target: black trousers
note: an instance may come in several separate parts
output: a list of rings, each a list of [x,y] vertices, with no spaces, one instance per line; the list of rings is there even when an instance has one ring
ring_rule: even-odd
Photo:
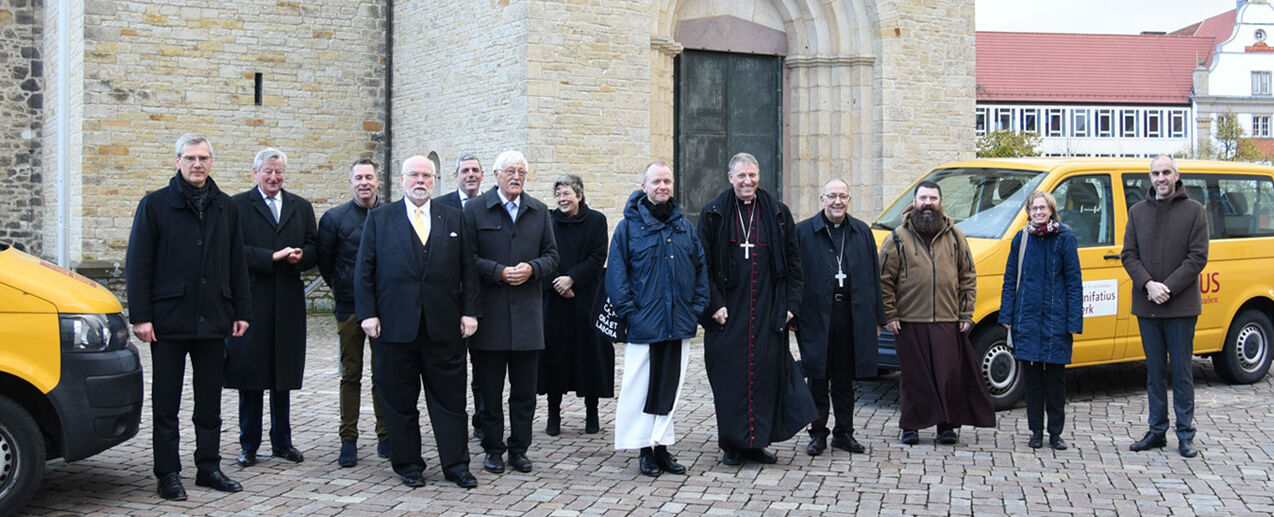
[[[462,340],[436,342],[429,339],[422,316],[417,339],[409,343],[373,342],[373,381],[380,396],[382,417],[389,441],[391,467],[398,475],[419,474],[426,467],[421,452],[419,397],[423,385],[428,413],[438,449],[439,460],[444,471],[467,470],[469,461],[465,387],[467,378],[465,362],[465,347]]]
[[[152,365],[152,401],[154,473],[157,478],[169,473],[180,472],[178,416],[182,394],[186,356],[189,355],[192,364],[194,404],[192,421],[195,429],[196,447],[194,454],[195,465],[199,471],[211,472],[220,470],[219,442],[221,427],[221,398],[225,352],[224,339],[200,339],[196,340],[162,340],[151,343]]]
[[[239,413],[240,443],[243,450],[256,452],[262,443],[263,413],[263,400],[264,390],[239,389]],[[269,390],[271,422],[269,435],[273,451],[282,451],[292,446],[290,419],[290,390]]]
[[[831,431],[836,435],[853,436],[854,384],[855,368],[851,317],[844,316],[831,318],[828,337],[826,365],[823,378],[807,378],[819,418],[810,425],[809,436],[826,438],[830,432],[827,426],[831,410],[835,411],[835,424]],[[848,315],[849,311],[847,302],[833,302],[832,314]],[[829,392],[831,405],[829,409]]]
[[[502,453],[508,450],[525,454],[531,442],[531,422],[535,411],[539,351],[492,351],[472,350],[474,372],[484,404],[481,420],[484,433],[482,448],[489,453]],[[506,372],[511,390],[508,401],[510,429],[507,444],[504,439],[504,419],[502,399]]]
[[[1025,382],[1025,394],[1027,409],[1028,426],[1032,433],[1041,433],[1044,429],[1044,417],[1046,412],[1048,419],[1047,430],[1050,436],[1060,435],[1064,427],[1064,409],[1066,394],[1064,373],[1066,365],[1031,361],[1018,361],[1022,368]]]
[[[478,380],[476,373],[476,366],[471,355],[470,357],[470,363],[473,367],[474,373],[470,386],[474,403],[474,412],[472,416],[472,425],[475,430],[483,429],[481,417],[485,407],[480,391]]]

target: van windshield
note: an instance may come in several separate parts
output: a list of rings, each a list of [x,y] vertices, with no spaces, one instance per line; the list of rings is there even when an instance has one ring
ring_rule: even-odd
[[[941,188],[943,210],[969,238],[1002,238],[1013,218],[1022,210],[1027,195],[1036,188],[1047,172],[1017,169],[981,168],[947,168],[932,171],[924,179],[936,182]],[[891,230],[901,224],[903,212],[911,204],[913,189],[902,194],[892,206],[880,215],[872,227],[876,229]]]

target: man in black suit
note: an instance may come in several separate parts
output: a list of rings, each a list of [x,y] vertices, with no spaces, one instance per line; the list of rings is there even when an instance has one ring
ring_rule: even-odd
[[[271,436],[272,456],[296,463],[303,461],[303,455],[292,443],[290,419],[290,391],[301,388],[305,358],[306,336],[306,307],[301,273],[317,265],[317,229],[313,208],[308,201],[283,189],[287,158],[281,150],[267,148],[257,153],[252,166],[256,187],[233,196],[239,211],[250,281],[255,318],[254,325],[243,337],[227,339],[225,387],[240,389],[239,414],[241,452],[237,462],[242,468],[256,464],[256,452],[262,441],[263,391],[270,390]]]
[[[145,196],[138,205],[128,244],[126,263],[126,277],[129,314],[135,336],[151,346],[154,473],[158,479],[158,494],[166,500],[186,500],[180,474],[178,419],[186,358],[189,354],[193,372],[196,485],[229,492],[241,491],[240,484],[227,478],[220,470],[219,439],[221,428],[220,409],[226,336],[241,336],[248,328],[252,312],[238,211],[230,197],[220,191],[210,176],[214,153],[206,137],[186,133],[176,141],[176,173],[167,186]]]
[[[474,372],[485,406],[481,421],[484,429],[482,445],[486,453],[483,469],[497,474],[504,471],[503,453],[508,450],[510,466],[521,472],[531,472],[532,464],[526,455],[531,439],[531,423],[536,401],[538,354],[544,347],[541,279],[555,272],[559,258],[549,212],[545,204],[522,192],[527,175],[527,162],[519,151],[507,151],[496,157],[494,169],[498,185],[465,206],[465,229],[474,236],[475,259],[482,288],[483,330],[475,334],[469,344],[474,364]],[[507,443],[503,440],[504,418],[501,400],[506,372],[509,379],[510,436]]]
[[[457,185],[457,189],[438,198],[439,203],[451,205],[462,210],[466,203],[480,195],[484,173],[477,155],[470,153],[463,153],[457,159],[453,177]],[[474,430],[474,437],[480,440],[484,437],[482,430],[481,415],[485,408],[475,375],[471,383],[471,387],[474,403],[474,413],[472,417],[472,423]]]
[[[383,418],[389,437],[391,466],[407,487],[424,486],[418,402],[422,384],[445,478],[466,489],[478,486],[468,468],[469,456],[466,442],[465,383],[465,340],[478,329],[478,284],[471,239],[464,229],[462,212],[452,207],[429,201],[436,179],[432,160],[416,155],[403,162],[402,177],[405,198],[370,211],[365,223],[355,269],[355,311],[363,329],[373,342],[373,381],[380,396]]]

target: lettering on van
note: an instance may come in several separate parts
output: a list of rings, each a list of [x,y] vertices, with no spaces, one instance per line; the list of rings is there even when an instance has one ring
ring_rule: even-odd
[[[1083,281],[1083,318],[1116,315],[1118,308],[1118,279]]]
[[[1219,272],[1211,272],[1203,271],[1199,277],[1199,282],[1202,304],[1218,303],[1218,299],[1217,295],[1221,289],[1221,285],[1219,277]]]

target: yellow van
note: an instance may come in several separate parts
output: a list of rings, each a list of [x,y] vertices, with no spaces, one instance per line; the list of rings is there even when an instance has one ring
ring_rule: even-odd
[[[1061,221],[1072,227],[1078,241],[1084,286],[1084,332],[1074,338],[1073,367],[1144,360],[1137,323],[1131,312],[1131,282],[1120,261],[1128,208],[1145,197],[1150,188],[1149,159],[1076,158],[1056,159],[976,159],[941,165],[916,181],[931,180],[942,186],[944,210],[967,235],[977,268],[977,296],[971,337],[997,409],[1011,408],[1024,394],[1024,384],[998,318],[1003,277],[1012,237],[1025,226],[1024,200],[1029,192],[1039,189],[1055,195]],[[1232,383],[1252,383],[1264,378],[1270,366],[1274,305],[1274,167],[1232,162],[1177,160],[1186,194],[1206,207],[1210,230],[1209,261],[1199,280],[1203,305],[1196,329],[1195,354],[1211,357],[1219,376]],[[901,221],[902,212],[912,201],[913,183],[872,225],[878,245]],[[882,367],[897,367],[892,335],[881,335],[880,360]]]
[[[0,242],[0,516],[16,513],[39,487],[46,460],[60,457],[68,461],[86,458],[136,436],[141,415],[143,383],[141,363],[137,349],[129,343],[128,327],[123,317],[121,304],[110,291],[89,279],[28,254]]]

